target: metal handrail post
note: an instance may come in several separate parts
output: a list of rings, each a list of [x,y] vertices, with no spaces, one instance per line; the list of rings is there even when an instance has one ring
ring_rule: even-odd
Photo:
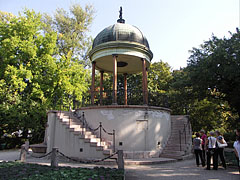
[[[99,124],[100,132],[100,146],[102,143],[101,144],[102,140],[102,122],[99,122],[100,126]]]
[[[69,114],[69,129],[71,124],[70,121],[70,112]]]
[[[82,114],[82,136],[84,133],[84,116],[85,116],[83,111]]]

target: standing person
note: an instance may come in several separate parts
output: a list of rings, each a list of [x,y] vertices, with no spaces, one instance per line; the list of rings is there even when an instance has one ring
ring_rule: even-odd
[[[240,136],[237,136],[237,140],[235,141],[233,146],[234,148],[235,154],[238,159],[239,175],[240,173]]]
[[[203,129],[200,131],[202,142],[202,146],[201,144],[202,148],[202,156],[205,163],[206,161],[206,147],[207,135],[206,135],[204,130]]]
[[[220,147],[220,144],[224,144],[226,143],[223,137],[219,131],[214,132],[216,133],[217,140],[216,147],[217,145],[216,150],[217,155],[216,158],[217,163],[218,161],[218,156],[220,157],[222,164],[222,165],[226,170],[226,165],[224,156],[223,152],[224,154],[224,147]],[[216,167],[217,169],[218,167],[218,162]]]
[[[203,160],[202,153],[202,139],[200,139],[200,134],[198,133],[196,133],[196,139],[195,137],[193,141],[194,149],[194,150],[196,161],[197,166],[199,166],[199,158],[200,156],[202,167],[206,166],[205,165],[205,161]]]
[[[238,147],[239,146],[240,136],[240,129],[236,129],[236,142],[233,144]],[[235,150],[238,148],[233,147],[236,149],[234,149],[237,161],[237,163],[239,167],[239,174],[240,172],[240,156],[236,153],[240,151]]]
[[[213,156],[213,169],[216,170],[217,170],[217,167],[216,154],[217,156],[216,151],[216,138],[214,137],[214,133],[212,130],[210,133],[210,137],[208,137],[206,142],[207,148],[207,166],[206,170],[210,170],[211,157],[212,158]]]

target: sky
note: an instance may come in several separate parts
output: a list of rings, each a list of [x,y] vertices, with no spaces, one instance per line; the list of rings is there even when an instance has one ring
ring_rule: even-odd
[[[16,15],[25,8],[32,9],[37,12],[53,14],[57,8],[61,8],[68,10],[71,5],[77,3],[81,4],[83,7],[87,4],[93,5],[95,10],[94,20],[90,28],[90,35],[94,37],[105,28],[115,23],[118,19],[120,5],[123,9],[123,17],[127,23],[138,27],[147,38],[152,52],[154,56],[152,62],[156,62],[160,60],[167,63],[174,69],[178,69],[187,65],[187,60],[190,55],[189,51],[194,47],[198,48],[204,41],[209,40],[212,34],[220,38],[229,36],[229,31],[236,32],[236,28],[240,26],[240,0],[0,0],[0,10],[3,11],[10,12]]]

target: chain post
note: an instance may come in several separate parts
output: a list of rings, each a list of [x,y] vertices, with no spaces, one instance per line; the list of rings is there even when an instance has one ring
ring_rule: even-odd
[[[26,162],[26,151],[25,146],[22,145],[21,147],[20,158],[21,163],[22,162]]]
[[[51,161],[51,166],[53,167],[57,167],[58,165],[57,152],[58,154],[58,148],[54,147],[53,149],[52,147]]]
[[[186,124],[184,124],[184,128],[185,136],[185,145],[186,143]]]
[[[113,151],[115,154],[115,130],[113,130]]]
[[[102,122],[99,122],[100,134],[100,146],[102,143]]]
[[[118,158],[117,162],[118,166],[118,169],[123,170],[124,170],[124,163],[123,154],[123,150],[118,150],[118,151],[117,155],[118,153]]]
[[[180,152],[182,148],[181,147],[181,130],[179,130],[179,138],[180,148]]]

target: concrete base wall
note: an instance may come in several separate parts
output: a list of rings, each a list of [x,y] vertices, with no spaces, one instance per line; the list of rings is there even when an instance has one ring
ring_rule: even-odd
[[[105,157],[102,151],[96,151],[96,147],[91,147],[90,143],[88,143],[84,142],[84,139],[79,138],[79,134],[75,134],[73,130],[69,128],[69,126],[62,122],[57,115],[57,112],[49,112],[48,115],[48,119],[47,138],[47,153],[51,151],[53,147],[57,147],[59,150],[61,152],[67,156],[82,159],[100,159]],[[80,147],[84,151],[80,152]]]
[[[154,157],[158,157],[161,152],[167,143],[169,137],[171,133],[171,123],[170,110],[168,109],[155,107],[141,106],[100,106],[98,107],[92,107],[82,108],[76,111],[80,114],[85,113],[86,120],[91,128],[95,128],[99,126],[99,122],[102,122],[104,129],[111,133],[114,128],[116,135],[116,150],[119,149],[124,150],[125,154],[125,157],[130,158]],[[103,138],[104,138],[108,141],[112,141],[112,136],[102,133]]]

